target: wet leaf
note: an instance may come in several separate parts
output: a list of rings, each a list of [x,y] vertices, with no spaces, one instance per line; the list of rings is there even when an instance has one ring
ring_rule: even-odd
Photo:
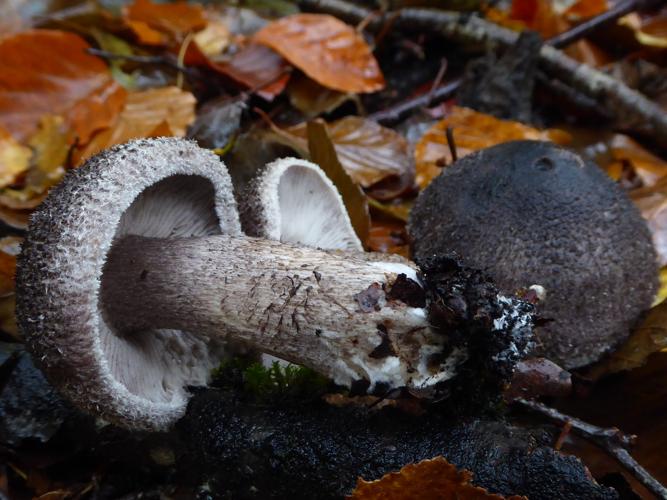
[[[52,115],[45,115],[40,122],[40,128],[29,140],[29,144],[34,152],[30,169],[28,170],[21,188],[8,188],[0,191],[0,203],[10,208],[21,209],[33,208],[41,202],[47,190],[58,182],[64,174],[70,149],[68,133],[65,129],[64,119],[60,116]]]
[[[37,128],[41,117],[46,113],[62,115],[83,142],[95,131],[103,128],[109,124],[121,109],[123,104],[122,90],[112,78],[108,67],[103,60],[85,52],[90,46],[79,36],[71,33],[49,30],[31,30],[0,40],[0,60],[2,64],[0,75],[0,125],[9,130],[19,141],[27,139]]]
[[[113,145],[123,143],[135,138],[163,136],[184,136],[188,125],[195,119],[195,99],[193,95],[176,87],[165,87],[128,93],[126,105],[113,124],[107,129],[97,134],[84,149],[75,153],[75,165],[96,153]]]
[[[326,125],[330,137],[335,147],[339,159],[345,170],[354,181],[364,188],[368,188],[381,181],[390,177],[405,179],[404,183],[411,184],[414,176],[412,163],[408,155],[408,145],[406,140],[398,133],[371,120],[356,116],[348,116]],[[301,152],[305,151],[306,143],[307,125],[303,122],[284,131],[287,135],[282,136],[286,143]]]
[[[655,16],[644,18],[640,17],[637,13],[632,13],[625,16],[618,23],[626,26],[632,30],[637,40],[641,45],[661,49],[667,48],[667,14],[663,11]]]
[[[367,246],[370,251],[385,253],[393,253],[408,258],[410,251],[404,222],[391,219],[379,218],[373,217],[371,224]]]
[[[609,140],[609,150],[611,154],[612,160],[607,169],[621,168],[626,164],[640,178],[644,187],[649,187],[655,184],[659,179],[667,174],[667,162],[648,151],[635,141],[627,136],[620,134],[616,134]]]
[[[304,75],[298,75],[292,78],[287,90],[290,102],[293,106],[302,112],[307,119],[312,119],[324,113],[328,113],[334,110],[347,101],[353,99],[352,95],[326,88]]]
[[[135,0],[132,4],[123,8],[123,18],[137,37],[139,42],[148,45],[161,45],[182,40],[186,34],[202,29],[206,26],[207,22],[204,16],[202,6],[197,4],[190,4],[184,1],[163,4],[159,3],[154,3],[150,0]]]
[[[645,319],[622,346],[607,358],[592,368],[589,375],[596,379],[604,375],[632,369],[642,366],[646,361],[649,355],[667,348],[667,302],[663,302],[652,308]]]
[[[291,63],[323,86],[344,92],[361,93],[378,91],[385,87],[384,78],[370,48],[359,33],[350,26],[332,16],[320,14],[295,14],[270,23],[254,36],[254,41],[267,46],[279,53]]]
[[[654,245],[658,254],[658,260],[661,266],[667,265],[667,178],[663,177],[656,182],[653,186],[637,189],[630,192],[630,196],[640,210],[642,215],[646,220],[652,235]]]
[[[241,116],[245,106],[243,102],[226,96],[206,103],[197,113],[197,117],[188,130],[188,136],[196,140],[200,146],[211,149],[224,149],[228,147],[240,128]]]
[[[601,14],[607,11],[610,7],[607,0],[578,0],[571,5],[565,10],[564,15],[568,18],[578,21],[593,17]]]
[[[219,55],[229,44],[231,40],[231,33],[226,23],[219,20],[209,20],[206,28],[198,32],[194,35],[193,40],[197,45],[204,55],[209,56]]]
[[[15,182],[17,176],[24,172],[28,169],[32,151],[28,148],[18,143],[8,131],[0,126],[0,188],[7,186]]]
[[[387,474],[380,479],[368,482],[359,477],[355,490],[346,498],[353,500],[475,500],[487,499],[492,500],[500,500],[507,498],[500,495],[492,494],[483,488],[471,485],[472,473],[465,470],[460,471],[441,456],[432,459],[424,460],[418,463],[406,465],[400,471]],[[526,497],[513,496],[509,499],[516,500]]]
[[[196,44],[190,44],[185,57],[185,63],[188,65],[203,66],[233,81],[243,89],[251,89],[267,101],[271,101],[284,90],[290,77],[288,73],[289,66],[283,58],[267,47],[251,43],[243,48],[227,62],[217,62],[210,59],[202,52]]]
[[[467,108],[453,107],[451,111],[444,119],[437,123],[427,131],[417,144],[415,149],[416,181],[421,188],[426,187],[435,176],[439,175],[442,167],[451,164],[453,160],[446,140],[446,129],[451,126],[458,157],[460,158],[477,150],[508,141],[524,139],[533,140],[550,140],[559,144],[566,144],[569,140],[569,135],[563,131],[552,129],[542,131],[517,122],[502,120]]]
[[[307,142],[311,160],[322,168],[325,173],[337,187],[343,199],[352,224],[361,242],[365,244],[368,238],[370,220],[367,199],[360,187],[356,184],[346,172],[338,158],[336,150],[328,134],[326,125],[320,119],[308,123],[307,134]]]

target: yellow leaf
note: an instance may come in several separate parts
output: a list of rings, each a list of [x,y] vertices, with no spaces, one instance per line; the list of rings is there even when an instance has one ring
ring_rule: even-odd
[[[17,176],[28,169],[32,151],[28,148],[18,143],[8,131],[0,126],[0,187],[5,187],[15,182]]]

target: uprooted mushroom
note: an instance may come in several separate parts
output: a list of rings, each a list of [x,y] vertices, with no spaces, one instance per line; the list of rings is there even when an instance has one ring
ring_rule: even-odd
[[[183,415],[188,398],[187,386],[206,384],[210,371],[223,358],[227,341],[241,342],[255,349],[315,369],[341,385],[383,394],[397,388],[422,396],[442,395],[438,389],[456,376],[459,366],[467,362],[472,338],[492,346],[479,366],[501,365],[504,376],[530,346],[530,306],[502,295],[476,275],[477,296],[457,281],[454,265],[446,258],[425,258],[424,281],[413,264],[374,254],[328,251],[243,235],[228,174],[218,157],[188,141],[165,138],[132,142],[104,152],[69,174],[33,216],[17,270],[17,312],[19,323],[36,360],[54,385],[79,406],[114,422],[134,428],[162,429]],[[329,196],[309,188],[299,195]]]

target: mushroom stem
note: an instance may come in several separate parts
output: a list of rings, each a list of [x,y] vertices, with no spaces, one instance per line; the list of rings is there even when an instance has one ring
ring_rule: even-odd
[[[429,326],[425,295],[412,265],[373,259],[372,254],[334,253],[267,240],[220,235],[185,239],[166,239],[126,236],[113,246],[102,277],[102,303],[107,319],[121,335],[140,335],[140,331],[158,328],[184,330],[203,337],[239,340],[259,350],[314,369],[342,385],[378,392],[404,387],[419,392],[453,376],[456,354],[443,355],[446,338]],[[415,291],[402,300],[392,298],[392,288],[399,282]]]

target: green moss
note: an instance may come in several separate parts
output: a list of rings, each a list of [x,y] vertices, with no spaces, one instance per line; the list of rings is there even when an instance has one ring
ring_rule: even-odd
[[[331,387],[331,382],[326,378],[308,368],[296,365],[290,365],[284,366],[277,362],[273,362],[271,366],[267,367],[260,363],[250,359],[241,357],[237,357],[224,361],[213,373],[213,384],[220,387],[233,388],[260,400],[269,400],[277,398],[297,398],[318,397]]]

